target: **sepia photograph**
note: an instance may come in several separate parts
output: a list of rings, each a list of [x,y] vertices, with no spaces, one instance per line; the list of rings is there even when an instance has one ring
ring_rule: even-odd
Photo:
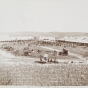
[[[86,0],[0,0],[0,86],[29,86],[26,88],[30,88],[30,86],[51,87],[53,86],[55,88],[57,85],[57,88],[60,86],[88,86],[88,1]]]

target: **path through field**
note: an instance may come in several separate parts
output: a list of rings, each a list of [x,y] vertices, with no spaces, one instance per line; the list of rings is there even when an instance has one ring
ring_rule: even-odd
[[[0,50],[0,62],[12,64],[16,63],[15,64],[23,63],[27,62],[25,63],[29,63],[32,64],[36,62],[34,61],[39,61],[39,58],[31,58],[27,57],[23,56],[25,57],[21,56],[16,56],[10,53],[6,52],[2,50]],[[83,57],[79,55],[74,53],[69,52],[69,55],[71,55],[76,57],[85,62],[85,58],[81,58]],[[52,50],[55,50],[59,52],[60,50],[61,52],[61,50],[50,48],[51,47],[40,46],[40,47]],[[63,62],[67,60],[64,60],[58,59],[59,62]],[[77,61],[76,60],[76,62],[77,62]]]
[[[34,59],[36,58],[32,58],[20,56],[16,56],[12,54],[2,50],[0,50],[0,62],[10,64],[15,64],[24,63],[22,64],[28,63],[33,64],[36,60],[40,60],[38,58]]]
[[[85,61],[86,59],[87,58],[83,58],[81,55],[75,54],[77,53],[68,52],[70,56],[71,55],[74,56],[80,59],[81,60]],[[60,52],[62,50],[55,49],[48,47],[44,46],[40,46],[40,47],[48,49],[58,51],[56,52]]]

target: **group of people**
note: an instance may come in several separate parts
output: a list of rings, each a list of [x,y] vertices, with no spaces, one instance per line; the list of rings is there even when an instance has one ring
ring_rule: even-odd
[[[57,53],[58,52],[54,51],[50,53],[44,52],[46,53],[42,56],[41,54],[40,57],[40,61],[43,62],[41,61],[48,62],[56,62],[57,54]]]

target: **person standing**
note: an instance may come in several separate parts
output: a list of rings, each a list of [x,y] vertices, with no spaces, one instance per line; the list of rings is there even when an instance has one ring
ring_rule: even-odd
[[[45,62],[49,61],[48,60],[48,54],[46,53],[45,52],[44,57]]]
[[[53,53],[51,52],[50,51],[48,58],[48,62],[52,62],[53,57]]]
[[[55,51],[54,50],[53,55],[54,62],[56,62],[57,52]]]

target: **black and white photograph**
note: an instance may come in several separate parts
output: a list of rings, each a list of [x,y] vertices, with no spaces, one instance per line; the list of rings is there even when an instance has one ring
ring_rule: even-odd
[[[49,88],[50,87],[55,86],[53,87],[60,86],[88,86],[88,1],[86,0],[0,0],[0,86],[29,86],[28,88],[30,88],[30,86],[34,86],[39,87],[37,86],[43,87],[45,86]]]

